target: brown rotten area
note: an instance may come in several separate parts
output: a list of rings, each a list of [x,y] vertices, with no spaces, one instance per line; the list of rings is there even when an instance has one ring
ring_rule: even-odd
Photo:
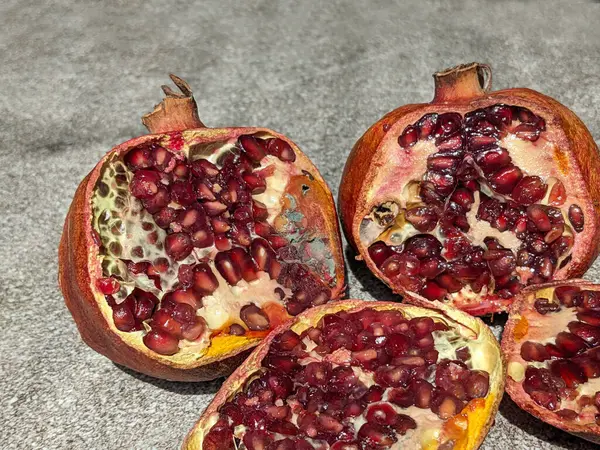
[[[89,346],[119,364],[154,377],[183,381],[209,380],[229,374],[271,329],[307,308],[341,297],[344,285],[344,269],[337,218],[331,193],[316,168],[294,143],[282,135],[266,128],[207,128],[200,122],[191,90],[181,78],[171,77],[182,93],[163,87],[167,98],[142,120],[151,134],[131,139],[108,152],[78,187],[66,219],[59,249],[59,285],[83,339]]]
[[[483,441],[494,419],[504,390],[505,367],[498,343],[483,322],[460,311],[438,303],[435,308],[396,303],[348,300],[311,308],[273,331],[226,381],[188,435],[183,446],[185,450],[226,450],[243,447],[250,449],[267,448],[276,450],[309,449],[445,448],[476,449]]]
[[[506,356],[508,369],[506,385],[506,391],[519,407],[551,425],[596,443],[600,443],[600,286],[586,281],[576,280],[559,281],[526,288],[515,300],[502,339],[502,350]]]
[[[338,204],[344,231],[349,241],[373,273],[398,293],[412,292],[424,298],[446,302],[475,315],[506,311],[516,293],[525,286],[581,276],[597,257],[600,243],[598,220],[600,209],[600,160],[598,149],[585,125],[567,108],[551,98],[529,89],[522,88],[491,91],[491,68],[473,62],[435,74],[435,96],[431,103],[406,105],[389,113],[371,127],[355,145],[347,161],[341,183]]]

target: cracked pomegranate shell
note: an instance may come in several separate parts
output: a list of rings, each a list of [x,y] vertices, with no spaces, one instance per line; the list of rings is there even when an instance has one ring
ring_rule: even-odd
[[[311,308],[275,330],[255,349],[244,363],[228,378],[188,435],[183,446],[184,450],[232,450],[237,448],[278,450],[307,449],[333,450],[410,449],[477,449],[484,439],[494,419],[504,388],[505,366],[498,342],[482,321],[456,309],[438,303],[435,308],[388,302],[373,302],[346,300]]]
[[[249,351],[276,326],[308,308],[341,297],[344,281],[344,268],[337,218],[331,193],[315,166],[287,137],[265,128],[206,128],[199,119],[190,87],[178,77],[170,76],[182,93],[163,87],[167,98],[142,120],[151,133],[125,142],[109,151],[78,187],[66,219],[59,251],[59,281],[66,303],[86,344],[117,363],[148,375],[172,380],[195,381],[212,379],[231,373]]]
[[[600,286],[584,280],[558,281],[528,288],[516,297],[502,339],[502,349],[507,359],[507,372],[506,391],[518,406],[547,423],[583,438],[600,444]]]
[[[532,90],[522,88],[491,91],[491,68],[474,62],[434,74],[436,95],[431,103],[406,105],[389,113],[370,128],[355,145],[346,164],[340,187],[339,209],[345,234],[369,269],[397,293],[412,293],[432,301],[443,301],[476,316],[507,310],[515,295],[525,286],[581,276],[596,258],[600,243],[598,220],[600,209],[600,156],[590,133],[575,114],[555,100]]]

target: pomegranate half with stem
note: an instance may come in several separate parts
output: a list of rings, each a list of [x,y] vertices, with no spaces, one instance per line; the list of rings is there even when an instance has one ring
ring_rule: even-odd
[[[498,343],[484,322],[440,303],[435,308],[395,303],[348,300],[312,308],[272,332],[227,380],[188,435],[182,448],[189,450],[267,449],[271,450],[314,449],[326,450],[393,449],[475,449],[481,444],[493,422],[504,389],[505,367]]]
[[[583,438],[600,444],[600,286],[583,280],[557,281],[527,288],[515,299],[502,339],[502,349],[506,356],[508,369],[506,391],[519,407],[548,423]]]
[[[432,103],[406,105],[389,113],[369,129],[355,145],[346,164],[340,187],[339,208],[345,235],[372,272],[398,293],[412,292],[426,299],[444,301],[476,316],[506,310],[513,298],[524,286],[581,276],[597,257],[600,241],[598,219],[600,211],[600,156],[590,133],[574,113],[553,99],[528,89],[491,90],[491,69],[486,65],[473,63],[455,67],[435,74],[435,95]]]
[[[344,269],[337,218],[331,193],[315,166],[287,137],[265,128],[207,128],[200,122],[190,87],[183,80],[171,75],[181,94],[163,86],[167,98],[142,120],[152,134],[129,140],[111,150],[79,185],[67,216],[59,250],[59,282],[67,305],[76,322],[84,342],[117,363],[152,376],[174,380],[193,381],[212,379],[230,373],[251,349],[278,324],[314,305],[320,305],[343,295]]]

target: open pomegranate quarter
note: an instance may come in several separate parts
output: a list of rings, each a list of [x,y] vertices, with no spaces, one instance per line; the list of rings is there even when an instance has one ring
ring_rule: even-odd
[[[474,63],[460,66],[435,74],[435,97],[431,103],[407,105],[388,114],[369,129],[356,144],[347,162],[340,186],[339,209],[346,236],[373,273],[398,293],[411,292],[427,299],[447,302],[476,316],[506,310],[513,298],[524,286],[581,276],[597,256],[600,242],[598,219],[600,209],[600,157],[592,137],[582,122],[568,109],[554,100],[530,89],[513,89],[491,92],[491,71],[488,66]]]
[[[349,300],[311,308],[271,333],[225,383],[189,434],[183,446],[185,450],[289,450],[456,449],[475,449],[482,443],[492,422],[503,394],[505,369],[499,346],[491,332],[481,321],[453,308],[442,305],[435,309],[395,303]]]
[[[67,304],[86,343],[119,364],[153,376],[175,380],[204,380],[226,375],[243,359],[244,351],[250,349],[280,323],[314,305],[320,305],[340,296],[344,282],[344,269],[337,219],[331,194],[315,166],[288,138],[264,128],[207,128],[200,122],[191,90],[183,80],[172,76],[182,95],[164,87],[167,98],[142,120],[152,134],[123,143],[109,152],[80,184],[66,219],[59,252],[59,281]]]
[[[508,373],[506,390],[513,400],[523,409],[552,425],[594,442],[600,443],[600,286],[581,280],[572,280],[564,282],[556,282],[528,288],[517,297],[502,338],[502,348],[507,358]]]

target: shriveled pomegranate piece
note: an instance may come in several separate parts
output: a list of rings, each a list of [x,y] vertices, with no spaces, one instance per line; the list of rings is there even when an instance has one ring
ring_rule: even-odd
[[[188,436],[183,448],[191,450],[214,450],[239,446],[239,442],[269,449],[367,449],[478,448],[490,427],[503,393],[505,370],[499,346],[489,329],[479,320],[455,309],[442,305],[437,309],[393,303],[349,300],[312,308],[272,332],[224,384]]]
[[[600,443],[600,402],[594,399],[600,399],[600,321],[589,320],[590,317],[600,316],[600,304],[588,300],[594,298],[600,298],[600,286],[581,280],[576,279],[562,282],[554,282],[530,287],[524,290],[517,296],[502,338],[502,347],[507,359],[508,369],[506,390],[517,405],[545,422],[593,442]]]
[[[600,211],[600,159],[597,148],[588,130],[572,112],[554,100],[528,89],[513,89],[491,92],[491,71],[488,66],[475,63],[460,66],[435,74],[435,97],[431,103],[408,105],[389,113],[369,129],[356,144],[348,159],[340,185],[339,208],[346,236],[372,272],[398,293],[412,292],[426,299],[444,301],[476,316],[506,310],[515,296],[524,286],[581,276],[596,258],[600,247],[599,215]],[[414,257],[418,258],[408,266],[402,262]]]
[[[207,128],[198,120],[196,105],[188,85],[181,78],[171,77],[183,93],[178,95],[165,86],[166,99],[142,120],[152,134],[118,145],[104,157],[79,186],[65,223],[59,254],[59,281],[67,304],[86,343],[115,362],[152,376],[176,380],[204,380],[226,375],[237,366],[247,352],[280,323],[314,305],[319,305],[340,297],[345,279],[337,219],[330,190],[308,158],[286,137],[265,128]]]

